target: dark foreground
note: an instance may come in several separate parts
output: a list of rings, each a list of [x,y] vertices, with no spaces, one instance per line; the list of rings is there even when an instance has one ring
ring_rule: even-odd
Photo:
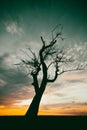
[[[46,130],[51,128],[53,130],[67,129],[71,130],[72,129],[80,129],[84,130],[87,129],[87,117],[85,116],[68,117],[62,116],[39,116],[36,118],[29,119],[28,117],[22,116],[4,116],[2,117],[1,115],[0,120],[0,128],[1,126],[0,130],[6,130],[4,129],[12,130],[16,129],[14,130],[28,130],[26,129],[31,130],[31,129],[34,130],[44,130],[42,129]]]

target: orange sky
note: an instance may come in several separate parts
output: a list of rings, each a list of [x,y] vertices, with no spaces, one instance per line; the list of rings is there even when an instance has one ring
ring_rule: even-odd
[[[58,116],[62,115],[60,116],[65,115],[67,116],[78,115],[76,116],[81,115],[87,115],[87,104],[79,103],[80,104],[73,103],[71,104],[62,104],[56,105],[58,104],[54,105],[45,105],[41,106],[39,111],[38,115],[52,115],[56,116],[60,115]],[[6,108],[3,106],[1,106],[0,109],[0,115],[3,116],[7,116],[5,115],[9,116],[13,115],[17,116],[15,115],[20,115],[22,116],[23,114],[24,116],[27,110],[28,106],[20,106],[16,108],[12,108],[10,107]]]

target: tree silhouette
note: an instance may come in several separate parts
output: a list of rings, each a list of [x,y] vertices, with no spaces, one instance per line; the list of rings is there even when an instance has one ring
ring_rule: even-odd
[[[72,55],[67,56],[67,55],[64,51],[64,49],[56,48],[56,44],[58,40],[59,39],[64,40],[64,38],[62,36],[62,29],[63,29],[62,25],[57,25],[61,27],[60,28],[56,33],[54,33],[57,27],[54,28],[52,32],[52,40],[47,44],[43,37],[41,35],[41,38],[42,46],[38,52],[38,56],[29,48],[27,48],[32,55],[32,57],[25,52],[29,59],[21,59],[21,63],[17,64],[18,65],[25,65],[25,67],[29,69],[29,73],[32,77],[33,78],[33,82],[32,84],[34,88],[35,92],[35,96],[34,96],[32,101],[29,107],[29,108],[26,113],[26,116],[32,117],[36,117],[38,113],[40,101],[48,83],[52,83],[56,81],[57,77],[65,72],[72,71],[83,70],[85,66],[84,64],[81,65],[79,64],[75,66],[73,66],[74,60],[72,56]],[[41,83],[39,83],[38,77],[40,72],[42,72],[42,76]],[[49,74],[52,68],[54,68],[53,70],[54,74],[52,75]],[[69,63],[72,66],[74,67],[70,68]],[[68,67],[64,68],[64,66],[65,65]]]

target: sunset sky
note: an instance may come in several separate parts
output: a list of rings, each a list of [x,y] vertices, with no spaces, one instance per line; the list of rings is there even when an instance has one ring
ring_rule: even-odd
[[[76,59],[78,56],[78,53],[82,54],[79,59],[77,59],[77,63],[80,61],[87,64],[87,13],[86,8],[87,4],[84,0],[81,2],[80,0],[76,1],[64,0],[19,0],[21,1],[15,0],[1,0],[0,3],[0,115],[25,115],[29,105],[31,102],[34,95],[34,89],[32,85],[32,78],[25,76],[24,70],[22,70],[18,67],[14,65],[20,61],[19,59],[24,57],[22,50],[23,48],[26,52],[27,47],[29,46],[37,53],[40,48],[42,44],[41,43],[40,36],[42,36],[48,41],[50,40],[51,36],[52,29],[58,24],[63,24],[63,37],[66,39],[62,42],[58,42],[58,46],[68,48],[69,54],[73,54]],[[57,115],[55,116],[62,115],[87,115],[87,67],[86,70],[64,73],[63,75],[59,76],[55,83],[49,84],[47,86],[41,101],[38,115]]]

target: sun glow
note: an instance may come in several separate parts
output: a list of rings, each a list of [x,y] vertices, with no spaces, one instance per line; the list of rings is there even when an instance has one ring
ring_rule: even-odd
[[[13,104],[15,105],[20,106],[26,106],[30,104],[32,100],[33,99],[29,99],[25,100],[18,100],[17,103]]]

